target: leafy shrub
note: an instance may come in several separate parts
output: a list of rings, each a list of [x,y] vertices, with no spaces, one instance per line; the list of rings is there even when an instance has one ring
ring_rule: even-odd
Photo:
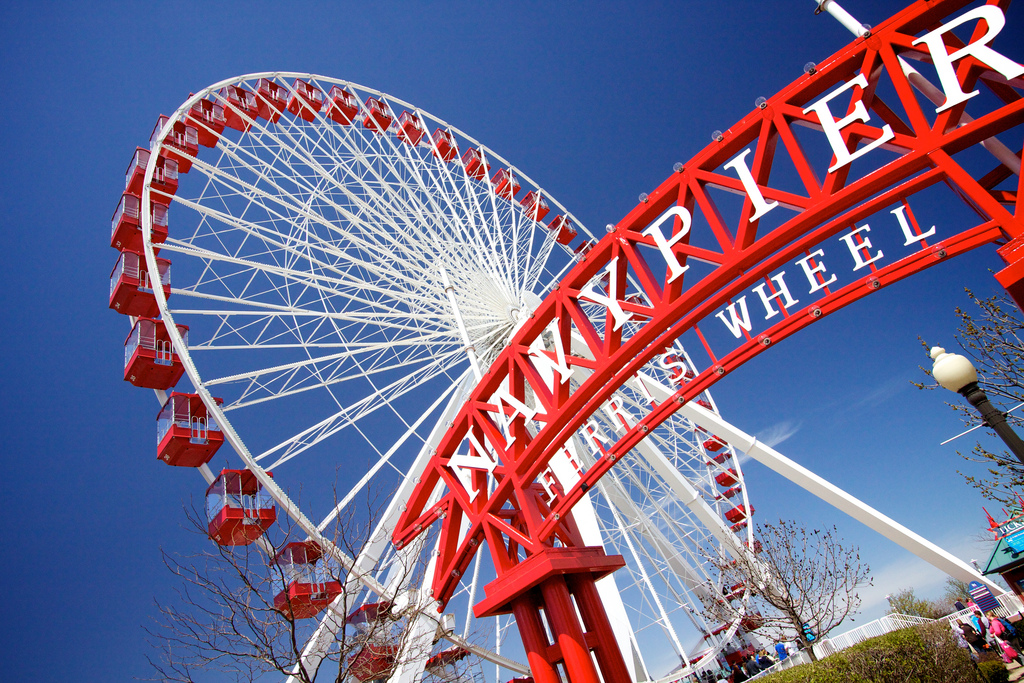
[[[979,670],[988,683],[1007,683],[1009,680],[1009,673],[1001,659],[997,661],[986,661],[980,662],[978,666]]]
[[[795,667],[760,679],[767,683],[927,683],[974,683],[979,680],[967,652],[957,646],[946,623],[932,623],[913,628],[904,629],[867,640],[818,662]]]

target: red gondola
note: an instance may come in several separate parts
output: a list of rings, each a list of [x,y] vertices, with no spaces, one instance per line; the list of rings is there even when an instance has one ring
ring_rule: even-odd
[[[198,134],[196,128],[180,121],[174,121],[169,132],[162,140],[163,144],[161,155],[177,162],[177,172],[182,173],[188,173],[191,168],[192,162],[198,152]],[[161,115],[151,134],[150,141],[151,149],[154,143],[160,142],[159,136],[161,131],[169,121],[169,116]]]
[[[482,153],[477,148],[468,148],[461,158],[468,176],[476,180],[480,180],[486,177],[489,168],[488,164],[484,161]]]
[[[715,478],[718,484],[723,487],[731,487],[738,483],[738,477],[737,472],[731,468],[718,474]]]
[[[594,241],[590,240],[586,240],[575,248],[573,252],[575,256],[582,260],[592,250],[595,245]]]
[[[738,523],[744,520],[754,513],[754,508],[751,506],[748,513],[746,506],[741,504],[727,511],[725,514],[726,519],[731,523]]]
[[[184,370],[181,360],[173,350],[164,322],[147,318],[138,318],[124,344],[124,379],[136,386],[143,388],[166,390],[174,386],[183,374]],[[176,325],[178,331],[187,345],[188,326]]]
[[[492,177],[491,182],[495,189],[495,193],[499,196],[509,200],[520,190],[520,185],[513,172],[509,169],[501,169]]]
[[[327,116],[340,125],[350,125],[355,118],[359,108],[358,100],[354,94],[336,85],[328,92],[328,103]]]
[[[137,196],[141,196],[145,172],[151,155],[148,149],[137,147],[125,175],[125,192]]]
[[[731,453],[725,452],[715,454],[708,463],[710,465],[713,461],[713,463],[722,464],[731,457]]]
[[[448,130],[440,129],[436,129],[433,134],[432,138],[434,145],[433,154],[444,161],[449,162],[458,156],[458,147],[453,135]]]
[[[205,405],[199,395],[174,392],[170,396],[157,416],[157,458],[169,465],[183,467],[198,467],[208,462],[223,443],[224,437],[216,422],[209,416]]]
[[[362,682],[388,679],[393,671],[398,654],[398,647],[394,645],[367,643],[361,647],[359,651],[349,661],[348,673],[358,681]]]
[[[556,234],[556,241],[560,244],[567,245],[576,237],[577,232],[568,218],[562,215],[558,215],[549,223],[548,228]]]
[[[387,106],[382,100],[370,97],[366,101],[367,112],[363,119],[363,126],[381,135],[388,130],[393,120],[393,118]]]
[[[226,126],[242,132],[248,131],[254,121],[259,115],[259,104],[254,93],[239,86],[231,85],[221,89],[218,96],[223,99]]]
[[[270,79],[262,78],[256,82],[255,92],[258,105],[257,116],[266,119],[272,123],[277,123],[288,102],[288,92],[285,87]]]
[[[122,197],[111,219],[111,235],[110,246],[119,250],[142,251],[143,243],[140,221],[140,207],[141,201],[139,195],[125,192]],[[168,234],[168,206],[151,201],[151,241],[155,244],[164,242]]]
[[[425,666],[425,670],[429,671],[447,666],[456,663],[460,661],[470,654],[468,650],[459,646],[453,646],[444,650],[429,658]]]
[[[324,96],[322,91],[304,80],[297,79],[291,84],[296,93],[290,96],[287,103],[287,108],[290,113],[297,115],[304,120],[310,122],[314,120],[316,115],[324,106]]]
[[[406,110],[399,117],[397,135],[404,142],[412,146],[417,146],[425,134],[425,129],[419,116]]]
[[[143,254],[132,251],[122,251],[110,276],[110,286],[109,307],[117,312],[134,317],[155,317],[159,312],[153,290],[153,283]],[[171,289],[170,282],[170,261],[166,259],[156,258],[159,271],[159,281],[164,291],[165,297],[169,297]]]
[[[712,436],[711,438],[703,442],[703,447],[708,451],[713,452],[717,452],[721,450],[726,444],[716,436]]]
[[[743,617],[740,622],[740,627],[745,631],[751,631],[756,630],[764,625],[764,618],[759,612],[753,612]]]
[[[248,545],[261,536],[276,520],[276,508],[273,500],[264,489],[250,470],[232,470],[224,469],[206,491],[206,504],[209,536],[218,544],[226,546]]]
[[[190,108],[187,117],[187,121],[196,128],[199,144],[210,148],[215,147],[226,124],[225,110],[223,106],[211,100],[201,99],[193,104]]]
[[[285,587],[274,599],[275,609],[296,619],[310,618],[322,611],[342,590],[340,582],[332,576],[323,563],[319,563],[323,554],[321,549],[315,541],[289,543],[276,555],[273,561],[281,570],[284,576]]]
[[[521,204],[527,216],[536,222],[540,222],[549,212],[549,205],[539,192],[531,191],[523,198]]]
[[[392,603],[387,601],[372,603],[366,603],[351,612],[346,619],[346,623],[352,625],[360,625],[380,622],[389,616],[392,608]]]
[[[157,158],[156,168],[150,186],[153,191],[150,195],[151,201],[166,206],[170,204],[172,196],[176,193],[178,186],[178,166],[175,160],[161,156]]]

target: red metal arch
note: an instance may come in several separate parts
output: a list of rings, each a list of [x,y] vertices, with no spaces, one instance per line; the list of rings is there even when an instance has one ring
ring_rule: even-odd
[[[1022,206],[1024,202],[1019,170],[1024,116],[1024,67],[1001,54],[993,37],[1008,1],[967,9],[965,0],[920,1],[863,36],[753,111],[662,183],[580,262],[544,302],[488,371],[439,445],[393,534],[400,547],[443,517],[441,550],[433,587],[435,597],[446,602],[480,543],[486,539],[501,582],[554,546],[579,546],[570,511],[577,500],[624,454],[682,405],[744,362],[824,316],[898,280],[983,244],[1000,243],[1009,266],[997,277],[1015,296],[1024,277]],[[669,400],[655,405],[587,470],[575,486],[546,499],[537,481],[553,456],[619,388],[685,334],[695,334],[711,360]],[[978,223],[934,241],[916,222],[910,201],[923,193],[945,188],[954,193],[976,214]],[[860,222],[890,207],[906,237],[906,254],[886,262],[876,259]],[[816,249],[838,237],[863,274],[833,288]],[[739,300],[759,289],[766,310],[777,306],[780,320],[754,328]],[[554,332],[564,351],[575,333],[587,342],[589,356],[537,351],[536,342],[546,330]],[[791,302],[780,269],[798,264],[816,296]],[[592,374],[578,386],[547,380],[539,365],[586,368]],[[957,156],[984,145],[999,158],[983,173],[966,169]],[[914,93],[922,78],[905,65],[912,63],[941,85],[945,102],[931,103]],[[714,321],[731,326],[739,340],[727,349],[704,333]],[[742,208],[729,208],[715,193],[722,190],[743,196]],[[607,308],[602,326],[587,316],[594,306]],[[644,323],[627,335],[621,323],[625,316]],[[427,506],[438,485],[447,489],[439,503]],[[789,186],[774,182],[785,170],[792,176]],[[994,139],[1013,136],[1012,151]],[[775,212],[796,212],[780,222]],[[819,136],[809,142],[801,127]],[[1004,30],[1003,42],[1020,31]],[[470,529],[460,539],[463,519]],[[964,116],[969,104],[976,118]],[[538,404],[525,404],[528,393]]]

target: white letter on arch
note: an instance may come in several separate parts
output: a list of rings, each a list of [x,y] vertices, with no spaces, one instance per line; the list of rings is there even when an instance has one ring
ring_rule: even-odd
[[[689,233],[692,219],[691,215],[685,207],[679,206],[672,206],[642,233],[645,236],[652,236],[670,271],[668,282],[672,282],[690,267],[681,265],[672,250],[673,246]],[[682,222],[682,226],[679,232],[673,235],[671,239],[666,239],[660,228],[664,223],[674,217],[679,217]]]
[[[865,90],[868,86],[866,77],[863,72],[803,111],[804,115],[814,111],[818,117],[824,132],[833,150],[837,162],[827,170],[831,173],[894,138],[894,134],[888,123],[882,127],[882,136],[852,153],[848,149],[841,133],[843,128],[857,121],[867,123],[870,119],[862,100],[858,99],[854,104],[852,113],[837,122],[833,116],[828,105],[831,100],[855,86]]]
[[[607,296],[596,291],[593,282],[580,292],[579,298],[603,305],[611,312],[615,322],[614,329],[618,331],[633,315],[623,310],[619,301],[612,296]],[[614,294],[617,290],[618,271],[617,267],[618,255],[609,262],[604,271],[609,276],[609,291]]]
[[[448,463],[467,493],[470,502],[474,501],[479,493],[473,485],[472,473],[466,470],[486,470],[491,476],[498,462],[491,457],[486,448],[478,441],[471,431],[467,436],[470,442],[469,454],[456,453],[451,456]]]
[[[779,205],[777,201],[767,202],[764,197],[745,162],[746,155],[751,151],[749,147],[739,155],[725,164],[723,168],[735,170],[742,184],[747,195],[755,209],[748,222],[754,222]]]
[[[978,90],[968,93],[964,93],[957,78],[953,63],[967,55],[971,55],[1009,80],[1016,78],[1024,74],[1024,67],[987,46],[1003,28],[1005,24],[1005,16],[999,7],[991,5],[983,5],[970,11],[913,41],[913,45],[926,43],[947,101],[935,111],[940,113],[979,94]],[[943,35],[964,23],[976,19],[984,19],[987,24],[987,31],[981,38],[951,53],[947,52]]]

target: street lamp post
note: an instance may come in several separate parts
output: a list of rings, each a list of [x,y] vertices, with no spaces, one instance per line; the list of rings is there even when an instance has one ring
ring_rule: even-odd
[[[930,354],[934,362],[932,373],[936,381],[945,388],[960,394],[981,414],[984,424],[992,428],[1020,461],[1024,465],[1024,443],[1005,419],[1005,415],[993,405],[979,385],[977,371],[969,359],[961,355],[946,353],[942,347],[932,347]]]

